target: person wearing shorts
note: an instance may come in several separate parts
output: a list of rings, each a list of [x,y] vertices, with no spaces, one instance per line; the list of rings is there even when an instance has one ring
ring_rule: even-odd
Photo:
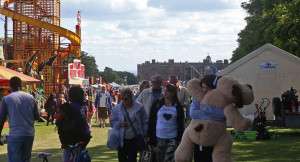
[[[101,124],[101,119],[107,119],[108,117],[108,108],[106,107],[99,107],[98,110],[98,118],[100,118],[99,122],[100,121]],[[105,127],[105,121],[103,121],[104,125],[102,125],[102,127]],[[101,125],[99,126],[101,127]]]
[[[111,108],[112,106],[110,100],[110,95],[108,91],[106,91],[106,87],[104,86],[102,86],[100,91],[99,92],[96,96],[95,105],[96,108],[98,108],[98,115],[99,123],[100,121],[99,127],[105,128],[106,124],[106,120],[108,116],[108,111],[110,110],[111,112]]]

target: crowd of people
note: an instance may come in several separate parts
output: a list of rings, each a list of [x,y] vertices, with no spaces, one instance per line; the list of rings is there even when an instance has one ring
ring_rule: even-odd
[[[159,75],[155,75],[151,77],[151,81],[143,81],[140,83],[139,92],[135,93],[129,88],[117,89],[101,86],[99,90],[95,88],[90,88],[84,89],[77,86],[74,86],[69,89],[62,87],[61,91],[51,94],[45,103],[44,107],[47,113],[47,125],[55,123],[63,151],[63,161],[69,161],[71,154],[67,146],[76,144],[80,141],[84,142],[84,148],[90,143],[92,120],[95,116],[95,121],[100,128],[104,128],[108,126],[108,118],[111,126],[119,131],[119,138],[118,158],[120,162],[133,162],[137,160],[137,153],[142,150],[138,146],[140,141],[139,137],[146,139],[146,144],[150,146],[154,153],[153,160],[159,162],[174,161],[174,152],[180,143],[185,127],[186,120],[190,115],[194,119],[201,118],[201,113],[198,112],[200,102],[190,97],[185,87],[179,84],[178,78],[175,74],[169,77],[169,84],[163,85],[163,78]],[[30,161],[31,156],[31,152],[34,136],[34,121],[39,119],[40,115],[36,101],[32,95],[22,92],[22,81],[17,76],[10,79],[10,85],[12,89],[12,93],[2,99],[0,113],[0,136],[5,121],[8,115],[10,128],[10,137],[8,141],[8,161]],[[212,156],[213,147],[204,147],[195,145],[194,161],[212,161]],[[203,91],[207,92],[216,87],[213,83],[217,75],[209,74],[202,78],[201,86]],[[28,151],[22,152],[25,147]]]

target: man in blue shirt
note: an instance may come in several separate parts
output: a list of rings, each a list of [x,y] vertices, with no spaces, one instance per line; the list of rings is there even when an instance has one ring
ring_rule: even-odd
[[[8,152],[8,162],[14,162],[18,161],[29,162],[31,158],[31,154],[34,137],[35,132],[34,125],[34,120],[38,120],[40,117],[37,104],[35,98],[31,95],[21,91],[22,89],[22,80],[18,77],[12,77],[10,80],[10,86],[12,90],[12,93],[5,97],[3,99],[1,103],[0,116],[0,137],[7,115],[10,129],[7,148]],[[3,144],[1,141],[0,143],[2,146]]]

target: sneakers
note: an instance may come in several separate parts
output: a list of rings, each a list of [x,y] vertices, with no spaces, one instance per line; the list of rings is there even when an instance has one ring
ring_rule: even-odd
[[[99,127],[101,128],[105,128],[106,127],[105,124],[100,124]]]

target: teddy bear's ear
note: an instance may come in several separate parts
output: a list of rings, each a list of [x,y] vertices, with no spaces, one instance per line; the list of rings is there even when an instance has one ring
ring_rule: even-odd
[[[243,95],[241,90],[240,87],[236,86],[238,85],[233,85],[232,90],[232,94],[234,97],[234,103],[237,108],[242,108],[243,106]]]
[[[247,105],[251,104],[254,99],[253,91],[252,90],[252,86],[251,86],[247,84],[244,84],[240,85],[233,85],[232,90],[232,94],[234,97],[234,103],[236,107],[241,108],[244,106],[242,105]]]
[[[200,84],[201,84],[201,80],[197,79],[194,79],[190,80],[187,84],[187,89],[190,96],[192,96],[199,101],[201,101],[204,96],[204,94],[202,90],[202,88]]]
[[[252,103],[254,99],[254,95],[253,93],[252,86],[248,84],[242,84],[241,86],[241,90],[243,97],[243,103],[244,105],[248,105]]]

